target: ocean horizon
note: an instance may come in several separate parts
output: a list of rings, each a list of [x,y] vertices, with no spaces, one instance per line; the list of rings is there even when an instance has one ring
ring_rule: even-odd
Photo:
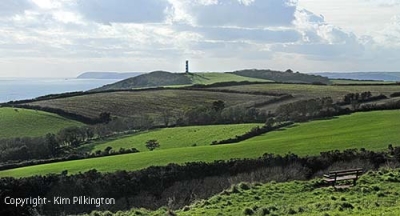
[[[0,103],[11,101],[28,99],[32,99],[37,97],[46,95],[51,94],[56,94],[70,92],[81,91],[85,91],[99,87],[119,81],[119,79],[88,79],[66,78],[0,78]]]

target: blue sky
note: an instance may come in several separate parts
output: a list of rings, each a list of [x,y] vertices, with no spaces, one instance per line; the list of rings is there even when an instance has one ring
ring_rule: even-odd
[[[400,71],[400,0],[1,0],[0,5],[0,77],[73,77],[85,71],[146,71],[163,70],[178,72],[184,70],[184,60],[189,59],[191,63],[191,69],[195,71],[229,71],[247,68],[265,68],[281,70],[291,69],[302,72],[339,71]]]

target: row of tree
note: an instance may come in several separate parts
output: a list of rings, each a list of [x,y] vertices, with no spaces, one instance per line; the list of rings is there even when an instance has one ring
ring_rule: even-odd
[[[324,117],[330,117],[338,114],[341,109],[338,105],[334,103],[331,97],[325,97],[323,98],[318,98],[298,101],[291,103],[280,105],[277,109],[275,113],[275,121],[279,122],[286,121],[303,121],[315,118]]]

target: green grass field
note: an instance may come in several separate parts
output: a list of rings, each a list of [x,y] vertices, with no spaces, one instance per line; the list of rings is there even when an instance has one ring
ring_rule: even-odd
[[[39,174],[56,173],[67,170],[71,173],[86,171],[90,169],[96,169],[103,172],[111,172],[117,170],[136,170],[145,168],[154,165],[165,165],[169,163],[182,163],[196,161],[203,161],[210,162],[216,160],[226,160],[232,158],[253,158],[261,156],[265,153],[273,153],[284,154],[291,152],[300,155],[318,155],[321,151],[338,150],[342,150],[350,148],[364,148],[372,150],[379,150],[386,149],[388,144],[399,145],[400,135],[399,131],[400,125],[400,111],[382,111],[363,113],[356,113],[351,115],[343,116],[330,120],[323,120],[294,125],[292,127],[262,135],[236,144],[165,149],[130,154],[64,162],[25,167],[0,172],[0,177],[9,176],[21,177]]]
[[[210,72],[208,73],[191,73],[191,74],[187,76],[192,80],[193,84],[210,84],[222,82],[239,82],[243,81],[256,82],[273,82],[268,80],[241,76],[230,73],[224,73]]]
[[[227,89],[239,91],[257,91],[262,92],[283,93],[290,94],[296,97],[310,98],[325,97],[329,96],[336,100],[342,99],[345,94],[350,93],[359,93],[363,92],[370,91],[373,95],[384,94],[388,96],[392,93],[400,91],[400,85],[370,85],[366,86],[360,85],[345,86],[323,85],[315,85],[293,84],[280,84],[271,83],[267,84],[263,84],[247,85],[224,87],[219,87],[215,89]]]
[[[206,200],[200,200],[175,212],[178,216],[206,215],[225,215],[230,216],[243,215],[290,215],[313,216],[336,215],[340,216],[355,215],[372,215],[370,216],[383,215],[396,216],[400,214],[400,207],[398,204],[398,196],[400,193],[400,174],[399,170],[382,169],[379,171],[369,172],[361,177],[355,187],[340,190],[336,190],[332,187],[317,187],[321,179],[316,179],[309,181],[296,181],[281,183],[277,183],[273,182],[265,184],[255,183],[257,184],[241,183],[230,188]],[[156,211],[150,211],[143,209],[134,209],[126,212],[122,212],[118,215],[166,215],[168,209],[162,208]],[[90,215],[102,215],[106,212],[94,212]]]
[[[60,129],[71,126],[82,126],[83,124],[76,121],[73,121],[51,113],[44,112],[25,109],[4,108],[0,108],[0,139],[4,138],[19,137],[29,137],[42,136],[48,133],[57,133]]]
[[[147,132],[140,133],[111,141],[103,141],[100,143],[89,144],[88,146],[81,146],[85,149],[90,149],[94,152],[97,150],[103,150],[109,146],[113,148],[113,150],[117,151],[121,148],[129,149],[131,148],[135,148],[142,152],[143,151],[149,151],[145,146],[146,140],[156,139],[160,144],[160,149],[164,149],[188,147],[201,146],[209,145],[214,141],[218,141],[230,138],[234,138],[236,135],[240,135],[249,131],[254,127],[263,125],[261,124],[239,124],[235,125],[224,125],[202,126],[195,126],[171,128],[159,129]]]

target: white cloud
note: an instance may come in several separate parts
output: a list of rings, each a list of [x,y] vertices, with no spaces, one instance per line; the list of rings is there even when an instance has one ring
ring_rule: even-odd
[[[395,46],[396,47],[400,47],[400,13],[398,16],[394,16],[391,21],[390,23],[386,24],[380,33],[375,36],[374,38],[381,46],[386,47],[391,47]]]

